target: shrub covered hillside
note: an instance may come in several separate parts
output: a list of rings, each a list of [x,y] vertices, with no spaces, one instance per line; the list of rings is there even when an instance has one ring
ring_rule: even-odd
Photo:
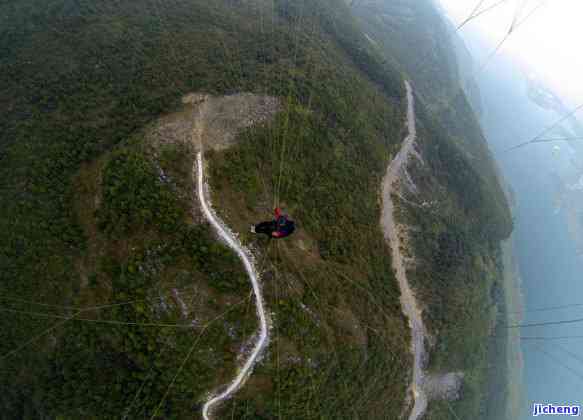
[[[458,67],[447,26],[434,6],[432,0],[420,0],[416,1],[400,0],[385,1],[381,0],[352,0],[351,5],[354,15],[364,23],[363,28],[373,46],[387,55],[394,58],[395,65],[414,81],[417,93],[424,100],[430,100],[428,105],[433,106],[438,100],[444,100],[458,89]]]
[[[402,79],[365,41],[342,2],[143,1],[138,3],[28,0],[0,5],[1,84],[1,167],[0,292],[2,315],[0,410],[5,418],[191,418],[208,392],[233,377],[237,356],[257,326],[248,281],[236,256],[214,240],[209,227],[192,218],[192,151],[185,144],[152,144],[145,139],[144,127],[161,115],[180,108],[180,98],[191,91],[218,95],[246,91],[278,96],[284,107],[273,123],[241,134],[241,145],[210,158],[216,203],[222,213],[236,215],[236,229],[270,214],[258,204],[271,205],[277,192],[301,227],[302,239],[276,245],[257,244],[263,259],[268,307],[274,312],[274,337],[267,355],[244,390],[224,409],[235,418],[335,418],[346,415],[373,418],[396,417],[403,406],[408,378],[407,330],[398,305],[398,292],[378,223],[377,189],[390,154],[399,146],[402,124]]]
[[[220,97],[245,91],[277,98],[280,106],[274,118],[241,131],[229,149],[206,151],[212,202],[218,213],[254,252],[263,275],[265,299],[273,320],[270,346],[243,389],[217,411],[217,417],[241,419],[396,419],[406,413],[411,364],[409,330],[399,304],[399,292],[379,222],[381,181],[389,161],[399,149],[404,133],[404,71],[424,96],[430,91],[427,80],[415,80],[401,50],[404,25],[387,22],[392,31],[383,35],[385,50],[366,37],[366,21],[344,0],[187,0],[124,2],[105,0],[18,0],[0,4],[0,268],[0,411],[3,418],[37,419],[189,418],[199,416],[208,392],[218,390],[232,378],[250,346],[257,323],[250,285],[238,257],[219,241],[200,215],[193,191],[193,144],[148,134],[160,118],[181,113],[186,107],[181,98],[192,92]],[[489,162],[473,168],[462,151],[454,155],[454,167],[429,145],[424,152],[439,154],[432,170],[463,210],[458,215],[477,229],[468,234],[489,237],[481,250],[492,253],[508,228]],[[249,224],[269,218],[275,203],[284,208],[297,223],[298,232],[285,241],[271,242],[247,234]],[[476,129],[466,111],[467,124],[427,112],[418,117],[439,142],[458,151],[454,138]],[[453,173],[461,168],[470,172],[477,191],[466,193]],[[455,226],[440,225],[439,238],[456,237]],[[487,153],[481,140],[472,134],[471,152]],[[494,197],[495,213],[471,203],[477,196],[481,204]]]

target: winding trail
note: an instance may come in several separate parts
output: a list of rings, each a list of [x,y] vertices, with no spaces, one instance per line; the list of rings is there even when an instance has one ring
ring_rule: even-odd
[[[407,95],[407,116],[408,136],[404,139],[401,149],[389,165],[383,181],[383,188],[382,192],[383,204],[381,219],[385,240],[389,243],[392,253],[392,264],[395,271],[401,293],[400,301],[403,312],[408,319],[412,337],[411,348],[414,357],[413,378],[410,387],[414,396],[414,405],[408,420],[416,420],[422,417],[427,407],[427,396],[423,389],[424,375],[423,369],[425,358],[425,342],[426,330],[422,320],[422,315],[406,276],[405,259],[400,250],[399,228],[394,218],[394,207],[391,195],[406,169],[406,165],[411,154],[416,154],[414,148],[416,137],[416,132],[414,106],[414,99],[410,83],[405,80]]]
[[[207,185],[204,181],[204,164],[201,150],[197,154],[197,175],[198,197],[204,216],[230,248],[234,250],[242,261],[253,286],[253,291],[255,296],[258,316],[260,324],[259,335],[251,354],[232,381],[225,390],[209,398],[205,403],[202,412],[204,420],[210,420],[210,413],[213,407],[232,396],[247,380],[260,355],[267,346],[269,342],[269,332],[268,319],[259,282],[259,275],[255,266],[253,257],[250,251],[244,247],[236,237],[226,226],[215,213],[208,199],[208,191]]]

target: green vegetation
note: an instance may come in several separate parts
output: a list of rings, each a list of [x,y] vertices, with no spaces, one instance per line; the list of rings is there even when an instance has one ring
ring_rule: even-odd
[[[276,313],[270,355],[257,372],[258,377],[270,378],[269,387],[254,389],[255,375],[244,391],[223,409],[224,415],[234,414],[234,418],[335,418],[340,413],[369,418],[398,418],[396,407],[401,407],[408,378],[407,342],[408,335],[398,302],[399,292],[390,268],[389,252],[378,224],[380,209],[376,198],[391,146],[389,142],[380,139],[393,137],[394,125],[379,117],[392,115],[389,107],[384,114],[378,111],[379,103],[367,104],[371,87],[356,80],[351,84],[362,115],[347,111],[338,114],[339,124],[334,128],[316,112],[310,112],[301,105],[292,103],[269,128],[252,130],[243,136],[238,146],[221,153],[211,154],[213,201],[240,232],[249,223],[267,216],[263,208],[279,198],[302,230],[288,240],[269,245],[261,241],[255,246],[268,246],[271,265],[265,292],[268,306]],[[377,131],[371,121],[379,123]]]
[[[364,22],[365,31],[370,37],[374,46],[388,58],[392,58],[391,62],[414,82],[414,87],[417,94],[431,110],[438,102],[446,100],[458,91],[458,67],[455,61],[455,55],[446,26],[431,0],[418,0],[413,2],[408,0],[374,1],[353,0],[352,7],[354,14]]]
[[[466,102],[458,101],[452,105],[455,118],[446,114],[438,120],[431,118],[423,106],[419,106],[418,114],[424,122],[419,131],[418,145],[425,162],[415,162],[411,169],[412,178],[419,191],[418,195],[408,193],[400,204],[401,219],[413,227],[409,236],[416,262],[408,273],[418,296],[425,306],[424,319],[436,342],[431,353],[429,369],[436,372],[464,371],[462,398],[454,403],[432,402],[429,419],[450,419],[452,410],[461,418],[479,418],[485,413],[490,379],[488,370],[491,354],[499,344],[489,338],[493,332],[498,312],[505,310],[500,296],[503,279],[502,259],[500,241],[508,237],[512,229],[512,221],[505,197],[495,175],[490,156],[479,136],[479,128]],[[473,159],[467,159],[469,149]]]
[[[389,2],[353,2],[355,13],[366,23],[368,32],[380,50],[394,57],[402,70],[412,81],[417,94],[418,146],[425,163],[415,162],[409,170],[419,194],[408,193],[400,203],[400,219],[412,227],[408,240],[416,263],[408,272],[414,288],[425,308],[424,319],[436,342],[430,352],[429,368],[431,372],[463,371],[464,377],[460,400],[455,402],[435,401],[430,403],[427,418],[434,420],[454,418],[454,414],[463,419],[478,419],[488,415],[488,398],[494,383],[487,367],[502,343],[489,339],[499,315],[505,308],[499,295],[502,288],[502,260],[499,241],[508,237],[512,229],[512,218],[497,176],[494,163],[478,123],[463,93],[455,59],[455,48],[445,23],[428,0],[413,2],[396,0]]]
[[[71,298],[62,302],[77,308],[106,307],[96,310],[81,310],[61,308],[39,309],[20,301],[9,302],[12,308],[25,313],[9,317],[14,331],[36,325],[39,316],[50,321],[37,327],[39,331],[51,325],[62,324],[61,328],[51,330],[47,338],[12,355],[12,363],[3,365],[5,376],[20,374],[16,387],[8,387],[2,401],[4,411],[15,417],[35,417],[40,412],[55,418],[118,418],[122,412],[130,418],[151,416],[157,409],[162,417],[189,411],[194,401],[214,386],[221,368],[233,369],[240,342],[255,330],[255,312],[246,297],[251,291],[240,261],[226,247],[215,242],[208,226],[195,226],[185,223],[183,204],[177,199],[179,186],[170,183],[170,175],[189,158],[187,154],[176,160],[165,178],[161,178],[139,143],[119,148],[105,160],[82,170],[76,183],[79,206],[93,207],[94,193],[101,186],[102,203],[95,209],[89,208],[80,214],[83,228],[89,238],[89,249],[80,262],[80,277],[70,291]],[[183,305],[194,311],[192,320],[185,315]],[[173,379],[184,359],[185,364],[180,375]],[[192,349],[196,356],[185,359]],[[34,366],[34,377],[26,373]],[[171,384],[171,393],[165,395]]]
[[[393,34],[374,32],[384,48],[367,41],[352,9],[341,0],[272,1],[190,0],[124,2],[53,0],[24,0],[0,6],[0,103],[5,111],[0,117],[0,266],[0,296],[5,312],[0,320],[1,412],[8,418],[150,418],[193,418],[207,391],[216,390],[233,376],[238,355],[256,328],[255,312],[244,270],[234,254],[216,241],[209,227],[199,223],[192,205],[193,151],[185,144],[151,143],[143,133],[160,115],[180,109],[180,97],[192,91],[220,95],[246,91],[277,96],[284,107],[272,123],[245,130],[232,149],[207,153],[214,206],[258,253],[268,307],[275,313],[271,346],[244,389],[220,409],[238,419],[277,418],[399,418],[410,374],[409,339],[387,248],[379,226],[379,189],[384,172],[403,136],[403,87],[401,73],[419,70],[402,42],[416,26],[385,22]],[[421,111],[423,150],[430,166],[413,174],[419,184],[447,206],[432,216],[410,209],[406,216],[429,236],[412,238],[424,268],[414,279],[427,305],[430,327],[441,330],[433,368],[474,368],[473,361],[462,357],[470,348],[480,366],[489,312],[468,315],[475,302],[484,305],[497,271],[496,244],[510,229],[482,141],[465,104],[457,104],[437,115]],[[290,240],[268,243],[245,233],[249,224],[268,217],[274,202],[284,207],[298,224],[298,231]],[[425,98],[430,98],[430,84],[443,86],[441,97],[452,90],[450,77],[424,66],[414,83]],[[455,409],[467,404],[471,413],[480,391],[474,385]],[[459,340],[459,332],[478,331],[469,341]],[[423,11],[421,24],[431,26],[432,13]],[[484,159],[469,165],[467,152]],[[483,377],[471,374],[468,380],[482,385]],[[80,312],[74,308],[115,305]],[[446,418],[438,404],[435,418]]]
[[[152,416],[159,405],[159,418],[190,418],[205,394],[233,376],[235,356],[257,326],[248,283],[236,256],[214,241],[210,230],[191,221],[191,184],[192,152],[180,145],[150,145],[143,141],[142,129],[161,114],[178,109],[180,96],[195,90],[219,95],[246,90],[283,97],[286,109],[273,125],[242,134],[242,145],[211,158],[213,188],[223,187],[216,204],[243,224],[266,216],[248,212],[254,197],[282,198],[304,233],[296,237],[302,241],[265,247],[267,302],[276,314],[273,345],[242,394],[226,408],[246,417],[279,415],[283,418],[335,417],[343,411],[383,419],[398,412],[404,399],[408,373],[407,338],[387,250],[378,227],[377,189],[390,153],[397,149],[402,121],[401,78],[379,54],[364,43],[346,6],[336,1],[305,2],[298,8],[292,2],[252,3],[177,1],[162,6],[154,0],[135,4],[29,0],[1,7],[2,68],[0,100],[7,112],[2,115],[2,194],[0,290],[4,299],[3,307],[32,313],[7,313],[0,322],[4,335],[0,346],[3,394],[0,398],[1,411],[11,418],[107,418]],[[124,305],[87,311],[34,305],[29,302],[85,308],[127,301]],[[193,316],[197,323],[191,328],[160,327],[150,324],[187,324]],[[176,289],[189,313],[186,319]],[[223,318],[203,327],[231,307]],[[345,229],[330,229],[332,220]],[[236,194],[241,201],[223,202]]]
[[[98,227],[108,235],[116,238],[120,238],[137,231],[143,231],[149,226],[153,226],[165,233],[171,233],[176,231],[185,217],[186,211],[178,204],[178,198],[166,182],[167,178],[162,169],[158,168],[142,154],[122,149],[113,154],[105,167],[103,175],[103,204],[98,210],[97,219]]]

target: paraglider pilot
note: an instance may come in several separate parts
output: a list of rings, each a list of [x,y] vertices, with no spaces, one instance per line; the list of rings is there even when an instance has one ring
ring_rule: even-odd
[[[271,221],[265,221],[251,227],[251,233],[262,233],[266,235],[271,238],[282,238],[286,237],[290,235],[294,232],[295,228],[295,223],[291,220],[289,220],[287,216],[283,214],[279,208],[275,208],[274,213],[275,215],[275,219]]]

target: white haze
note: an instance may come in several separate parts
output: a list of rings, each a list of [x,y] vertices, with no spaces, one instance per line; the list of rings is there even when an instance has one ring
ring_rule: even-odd
[[[581,50],[583,38],[583,0],[506,0],[503,4],[476,18],[459,30],[462,37],[465,31],[478,31],[491,45],[491,50],[506,35],[517,10],[519,10],[518,21],[525,19],[531,11],[540,6],[524,23],[511,34],[500,50],[500,54],[510,55],[523,66],[525,72],[535,75],[543,80],[551,87],[569,104],[583,103],[583,54]],[[479,0],[438,0],[455,25],[463,22],[479,2]],[[500,0],[485,0],[480,8],[481,11],[495,4]],[[496,63],[494,59],[484,71],[495,71]]]

